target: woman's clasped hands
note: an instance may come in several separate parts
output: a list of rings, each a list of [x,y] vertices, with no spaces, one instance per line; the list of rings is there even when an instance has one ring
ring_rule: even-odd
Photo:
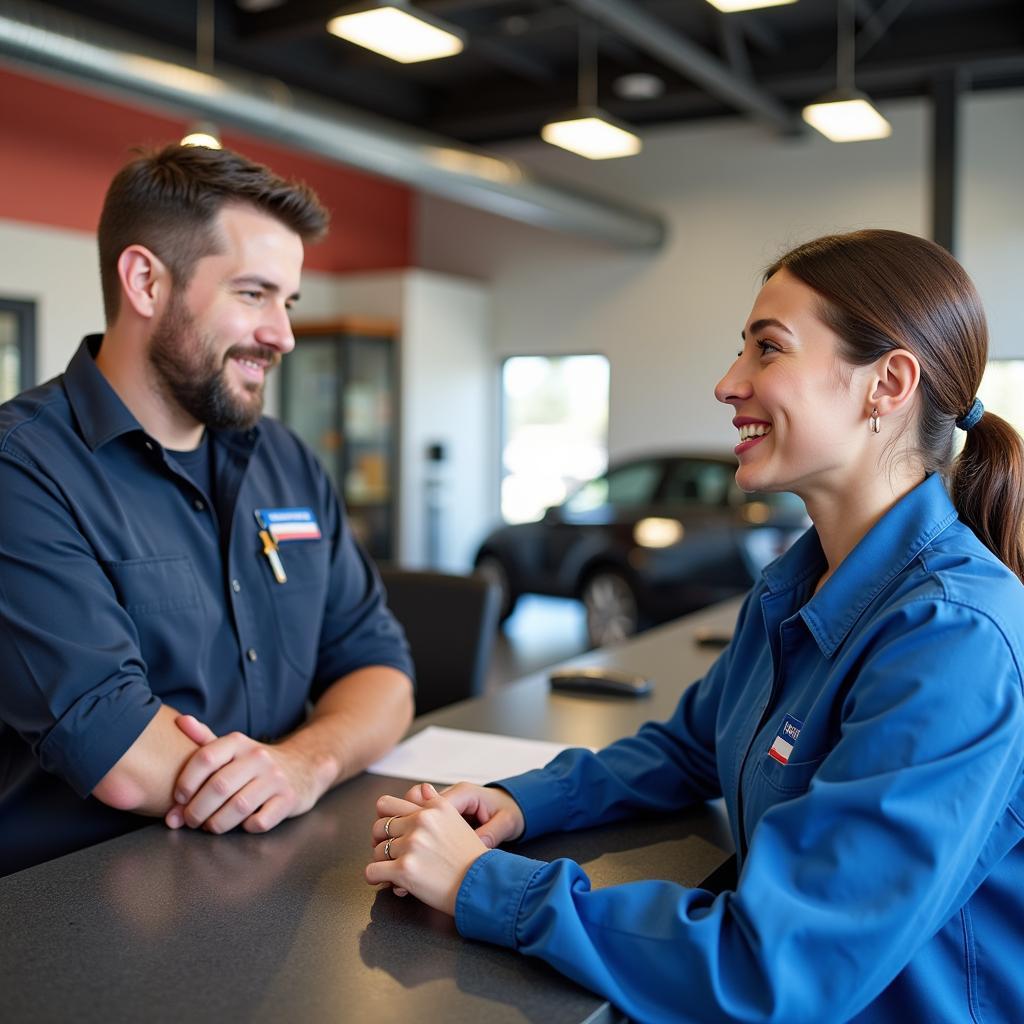
[[[454,916],[457,892],[470,866],[483,853],[521,835],[525,826],[523,815],[516,801],[503,789],[460,783],[439,793],[429,782],[412,786],[403,798],[386,795],[378,799],[376,806],[378,816],[372,827],[373,860],[366,866],[365,877],[369,884],[389,884],[398,896],[411,893],[432,907]]]

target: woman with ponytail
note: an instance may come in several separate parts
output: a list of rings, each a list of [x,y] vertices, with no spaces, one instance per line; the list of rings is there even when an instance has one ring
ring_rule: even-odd
[[[788,252],[771,266],[742,333],[743,348],[715,390],[739,431],[737,481],[745,490],[792,491],[804,498],[814,526],[765,572],[743,605],[732,642],[702,680],[686,690],[673,717],[598,752],[567,750],[541,770],[485,787],[461,784],[439,795],[427,784],[379,801],[367,881],[390,884],[454,915],[460,932],[545,959],[639,1021],[915,1022],[1017,1022],[1024,1016],[1024,803],[1024,452],[1020,436],[976,398],[988,351],[985,321],[976,291],[960,265],[938,245],[900,232],[873,230],[820,238]],[[610,822],[632,813],[674,814],[691,802],[724,796],[738,852],[738,882],[722,894],[652,880],[592,891],[581,867],[567,860],[536,862],[496,847],[507,840]]]

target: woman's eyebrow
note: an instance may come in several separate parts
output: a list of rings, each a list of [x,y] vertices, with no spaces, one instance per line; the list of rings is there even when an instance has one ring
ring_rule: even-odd
[[[774,318],[765,318],[754,322],[750,326],[751,333],[757,333],[768,327],[777,327],[789,334],[793,332],[782,322]],[[746,336],[746,332],[741,329],[741,339],[745,340]]]

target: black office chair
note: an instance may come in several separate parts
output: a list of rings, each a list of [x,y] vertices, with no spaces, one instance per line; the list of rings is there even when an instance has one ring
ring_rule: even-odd
[[[477,576],[462,576],[420,571],[407,571],[381,565],[380,573],[387,592],[389,607],[406,631],[416,672],[416,715],[483,693],[500,612],[500,592],[494,583]]]

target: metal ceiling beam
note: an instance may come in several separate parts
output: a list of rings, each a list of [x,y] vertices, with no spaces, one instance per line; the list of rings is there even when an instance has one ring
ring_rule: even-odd
[[[726,15],[722,14],[716,19],[717,23],[716,27],[723,52],[733,73],[742,80],[752,83],[754,79],[749,58],[745,45],[742,31],[737,24]]]
[[[955,69],[967,74],[972,89],[983,87],[988,80],[1001,81],[1004,88],[1024,86],[1024,54],[1016,53],[997,54],[987,53],[971,54],[965,53],[956,58],[925,58],[914,60],[895,60],[857,68],[857,86],[877,97],[890,93],[905,95],[920,95],[928,91],[933,80]],[[799,104],[826,90],[834,81],[834,70],[773,76],[771,82],[773,91]]]
[[[629,0],[567,0],[570,5],[616,31],[731,106],[748,113],[788,133],[802,131],[802,124],[798,117],[770,94],[738,76],[720,61],[663,22],[651,16]]]
[[[88,82],[135,103],[144,101],[186,116],[201,116],[441,196],[518,221],[634,249],[653,249],[661,245],[665,235],[664,219],[652,213],[547,183],[534,177],[516,163],[456,144],[449,140],[290,91],[279,82],[249,76],[204,74],[190,68],[186,59],[79,21],[43,14],[25,4],[5,3],[4,10],[17,9],[18,18],[0,14],[0,53],[77,82]]]

